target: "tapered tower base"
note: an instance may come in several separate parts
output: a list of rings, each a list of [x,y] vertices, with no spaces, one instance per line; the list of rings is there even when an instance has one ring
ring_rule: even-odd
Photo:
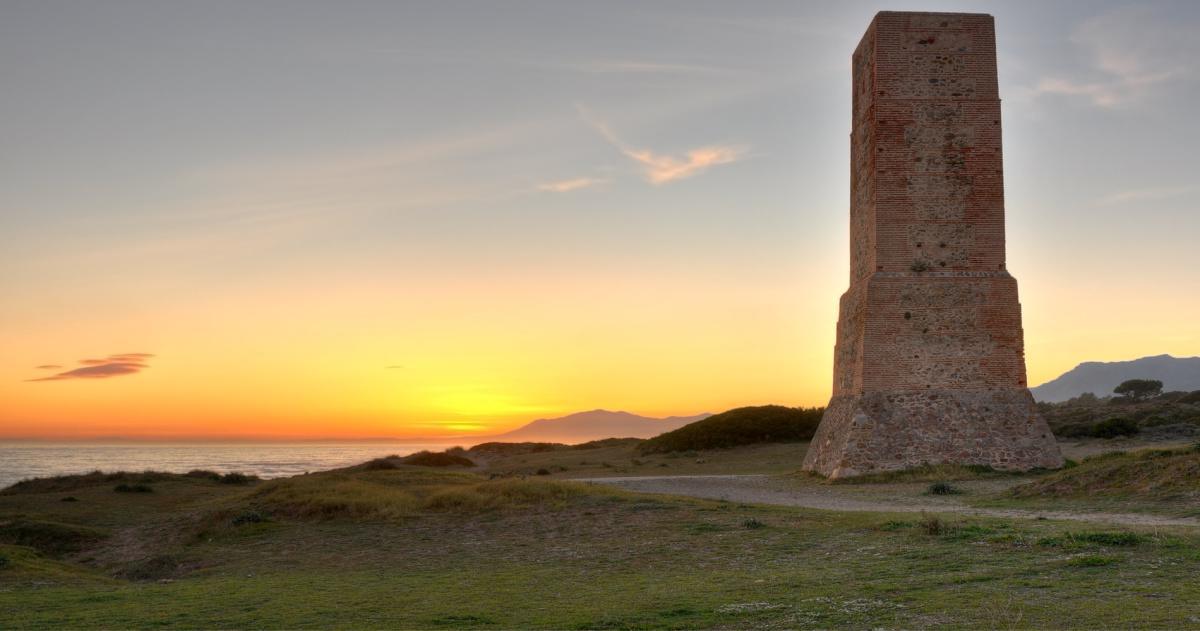
[[[907,469],[927,465],[947,464],[982,465],[1001,470],[1021,471],[1038,468],[1059,468],[1063,463],[1061,453],[1045,421],[1037,412],[1031,396],[1025,388],[993,391],[967,392],[950,390],[882,393],[838,396],[831,400],[805,459],[803,468],[834,479],[872,473]]]

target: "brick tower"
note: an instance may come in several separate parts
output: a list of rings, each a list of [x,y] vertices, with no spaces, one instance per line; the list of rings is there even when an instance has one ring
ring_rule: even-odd
[[[993,18],[984,14],[881,12],[876,15],[853,55],[853,126],[851,136],[851,284],[841,299],[835,354],[833,395],[804,462],[804,469],[834,478],[941,463],[976,464],[1009,470],[1061,467],[1063,456],[1027,389],[1020,309],[1015,279],[1006,271],[1000,117]]]

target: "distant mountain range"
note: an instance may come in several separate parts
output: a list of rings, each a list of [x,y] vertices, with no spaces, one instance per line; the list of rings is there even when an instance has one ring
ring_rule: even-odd
[[[1088,392],[1101,396],[1109,396],[1117,385],[1128,379],[1150,379],[1163,381],[1165,391],[1189,391],[1200,390],[1200,357],[1178,358],[1165,354],[1127,361],[1109,362],[1085,362],[1055,379],[1030,389],[1036,400],[1048,402],[1061,402]]]
[[[515,430],[487,438],[492,441],[509,442],[535,441],[540,442],[558,442],[572,444],[607,438],[649,438],[711,416],[707,413],[692,416],[657,418],[646,417],[620,411],[596,410],[581,412],[558,418],[535,420]]]

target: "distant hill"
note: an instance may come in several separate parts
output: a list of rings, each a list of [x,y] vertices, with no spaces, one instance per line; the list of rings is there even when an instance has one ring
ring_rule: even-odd
[[[1089,392],[1099,396],[1110,396],[1115,387],[1126,380],[1139,378],[1159,380],[1163,382],[1165,391],[1185,391],[1200,390],[1200,357],[1178,358],[1166,354],[1127,361],[1109,362],[1085,362],[1055,379],[1030,390],[1037,401],[1052,402],[1061,402]]]
[[[581,412],[558,418],[535,420],[513,431],[490,437],[491,441],[506,442],[539,441],[574,444],[607,438],[649,438],[678,428],[709,416],[707,413],[693,416],[658,418],[644,417],[626,412],[598,410]]]

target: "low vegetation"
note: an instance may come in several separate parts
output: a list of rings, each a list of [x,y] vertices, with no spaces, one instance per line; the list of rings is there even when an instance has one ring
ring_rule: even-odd
[[[1200,436],[1200,391],[1155,393],[1162,388],[1160,383],[1155,391],[1155,381],[1148,385],[1136,384],[1125,388],[1126,396],[1099,397],[1087,394],[1059,403],[1039,403],[1038,408],[1058,438],[1116,438],[1143,435],[1151,439],[1168,439]]]
[[[637,447],[638,453],[647,454],[712,449],[725,449],[751,444],[807,441],[812,438],[821,419],[823,408],[793,408],[775,405],[738,408],[717,414],[642,442]]]
[[[40,519],[18,518],[0,522],[0,543],[32,548],[45,555],[54,557],[78,553],[109,537],[108,531],[87,526]]]
[[[1059,471],[1013,488],[1009,492],[1014,498],[1039,498],[1077,496],[1093,498],[1101,496],[1139,496],[1145,498],[1153,496],[1195,501],[1200,503],[1200,450],[1193,448],[1176,449],[1149,449],[1129,453],[1117,452],[1086,458],[1076,466]]]
[[[968,465],[940,464],[938,465],[924,465],[907,469],[866,474],[847,478],[841,478],[830,482],[834,484],[859,485],[886,483],[909,483],[930,482],[936,484],[945,484],[951,481],[980,479],[1012,476],[1012,473],[997,470],[985,465]]]
[[[404,519],[429,511],[482,512],[539,505],[556,505],[582,495],[613,495],[611,490],[568,482],[514,478],[490,480],[470,473],[440,472],[408,468],[388,470],[384,469],[341,470],[267,481],[239,503],[241,509],[279,518],[302,519]]]
[[[468,453],[490,456],[507,456],[549,452],[568,448],[568,445],[560,443],[536,442],[489,442],[476,445],[468,449]]]
[[[417,466],[436,467],[474,467],[475,463],[468,458],[457,454],[446,452],[440,452],[420,451],[400,459],[404,464]]]

